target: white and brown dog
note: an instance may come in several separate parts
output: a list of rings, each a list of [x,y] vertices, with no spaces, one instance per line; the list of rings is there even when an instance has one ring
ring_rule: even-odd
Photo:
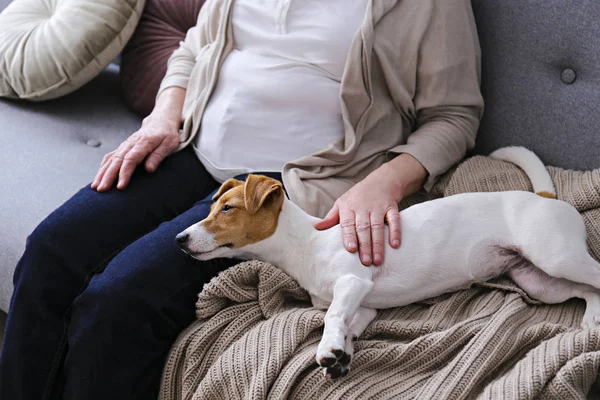
[[[512,162],[523,169],[531,179],[536,194],[523,191],[460,194],[415,205],[401,212],[402,245],[398,250],[387,246],[383,266],[362,266],[357,253],[349,253],[342,244],[339,225],[323,232],[313,226],[318,221],[287,199],[280,182],[263,176],[249,175],[246,182],[231,179],[225,182],[213,198],[215,202],[208,217],[179,234],[176,239],[184,251],[201,261],[221,257],[264,260],[280,268],[296,280],[311,296],[314,306],[326,309],[324,333],[317,350],[316,360],[322,366],[326,377],[336,378],[347,374],[354,348],[353,344],[376,315],[376,309],[403,306],[448,292],[459,290],[506,273],[531,297],[546,303],[559,303],[575,297],[585,299],[587,305],[581,328],[589,329],[600,325],[600,265],[589,255],[586,244],[586,230],[580,214],[568,203],[554,199],[555,189],[545,167],[535,154],[521,147],[508,147],[492,153],[491,157]]]

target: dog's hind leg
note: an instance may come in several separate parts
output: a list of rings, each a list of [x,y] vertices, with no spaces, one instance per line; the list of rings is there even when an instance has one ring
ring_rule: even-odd
[[[600,291],[600,264],[593,259],[589,254],[586,247],[585,246],[577,251],[569,252],[563,256],[557,257],[541,257],[531,258],[531,262],[549,275],[553,277],[566,279],[575,282],[592,286]]]
[[[566,279],[553,277],[548,274],[528,261],[524,261],[514,268],[508,271],[508,274],[514,282],[531,297],[548,304],[552,304],[561,303],[572,298],[580,298],[586,300],[586,309],[580,326],[584,329],[590,329],[600,326],[600,290],[586,284],[573,282]]]
[[[511,245],[495,245],[494,257],[504,261],[504,265],[508,266],[507,270],[520,265],[533,265],[552,277],[565,279],[570,281],[592,286],[600,291],[600,263],[593,259],[588,252],[585,239],[575,241],[565,241],[547,245],[543,248],[539,247],[534,249],[530,248],[525,250],[519,246]]]
[[[372,281],[367,280],[351,275],[344,275],[335,282],[332,302],[327,311],[324,319],[325,325],[322,339],[318,346],[316,360],[324,369],[324,377],[335,379],[348,373],[347,367],[352,356],[345,353],[346,341],[351,334],[350,327],[364,298],[374,285]],[[360,322],[366,321],[365,328],[369,321],[361,317]]]
[[[586,303],[586,309],[582,321],[581,325],[582,329],[587,330],[600,327],[600,292],[596,291],[594,292],[586,292],[582,293],[581,297],[585,299]]]

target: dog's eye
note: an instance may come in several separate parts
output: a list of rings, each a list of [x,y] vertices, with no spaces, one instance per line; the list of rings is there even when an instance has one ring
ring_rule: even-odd
[[[232,209],[233,207],[229,205],[227,205],[227,204],[223,206],[222,211],[222,212],[226,212]]]

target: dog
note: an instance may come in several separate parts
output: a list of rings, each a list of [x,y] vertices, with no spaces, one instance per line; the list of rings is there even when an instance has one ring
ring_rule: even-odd
[[[309,215],[287,198],[279,181],[260,175],[249,175],[245,182],[233,179],[224,182],[214,196],[209,217],[179,233],[175,239],[182,250],[200,261],[223,257],[261,260],[271,263],[291,276],[310,294],[313,305],[326,310],[323,335],[317,349],[316,360],[328,380],[347,375],[354,350],[354,343],[376,315],[376,310],[407,305],[453,291],[506,274],[531,297],[547,304],[561,303],[573,297],[586,300],[586,309],[581,325],[584,330],[600,326],[600,265],[588,253],[584,222],[574,206],[557,199],[553,183],[541,160],[532,152],[522,147],[506,147],[493,152],[489,157],[514,163],[528,174],[536,193],[521,191],[458,194],[418,204],[401,211],[402,245],[397,249],[386,246],[384,263],[380,266],[363,267],[357,253],[349,253],[342,244],[340,225],[320,232],[313,227],[318,219]]]

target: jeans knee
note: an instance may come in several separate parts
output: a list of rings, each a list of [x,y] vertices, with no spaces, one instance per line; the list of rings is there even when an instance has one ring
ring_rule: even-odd
[[[62,222],[56,218],[48,217],[37,226],[27,238],[24,252],[16,266],[13,278],[14,287],[28,296],[44,298],[73,298],[82,288],[88,275],[76,256],[77,252],[69,242],[67,235],[69,227],[67,221]]]
[[[66,248],[72,247],[73,240],[80,234],[75,227],[76,223],[75,218],[69,218],[69,213],[62,212],[63,210],[58,209],[49,215],[37,225],[27,238],[26,243],[26,251],[30,248],[36,251],[46,251],[50,250],[57,251],[62,251]]]
[[[93,198],[90,198],[88,192],[93,191],[86,187],[73,196],[66,202],[56,209],[40,222],[27,238],[26,243],[26,251],[31,250],[37,253],[42,252],[50,251],[55,254],[68,255],[79,248],[84,247],[90,247],[90,235],[93,239],[95,232],[94,227],[98,221],[104,220],[102,216],[90,211]]]
[[[44,280],[44,275],[48,273],[53,268],[43,261],[48,260],[51,252],[55,249],[50,241],[53,235],[52,229],[43,223],[37,226],[32,233],[26,239],[26,244],[25,249],[15,269],[14,278],[14,283],[15,287],[24,281],[33,279],[38,282]]]

